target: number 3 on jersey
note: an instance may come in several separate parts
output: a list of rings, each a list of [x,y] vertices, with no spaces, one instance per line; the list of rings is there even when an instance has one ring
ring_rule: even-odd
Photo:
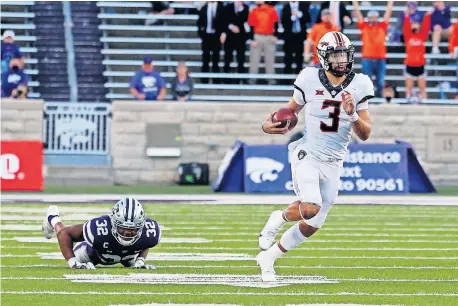
[[[321,121],[320,124],[320,128],[322,132],[333,132],[333,133],[337,132],[339,127],[340,113],[340,106],[342,102],[343,101],[331,100],[325,100],[324,99],[323,104],[321,109],[323,110],[329,108],[331,108],[328,118],[332,119],[331,125],[327,125],[325,122]]]

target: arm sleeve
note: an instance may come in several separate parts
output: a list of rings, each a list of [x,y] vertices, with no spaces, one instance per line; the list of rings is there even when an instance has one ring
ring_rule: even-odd
[[[410,24],[410,19],[408,15],[406,15],[404,16],[403,29],[404,41],[407,42],[410,38],[411,33]]]
[[[426,41],[428,38],[430,30],[431,22],[431,15],[429,14],[427,15],[425,15],[423,21],[421,29],[421,34],[422,38]]]
[[[23,77],[20,83],[21,84],[28,85],[29,78],[27,74],[26,75],[24,72]]]
[[[365,110],[369,109],[368,108],[368,101],[373,98],[374,98],[374,87],[372,82],[370,78],[366,75],[361,75],[361,81],[358,94],[356,98],[356,111]]]
[[[22,52],[21,52],[19,47],[16,47],[15,54],[15,58],[22,58],[23,56]]]
[[[83,226],[83,236],[86,242],[92,247],[94,243],[95,239],[94,233],[92,231],[91,224],[93,220],[94,219],[87,221]]]
[[[136,73],[131,77],[130,82],[130,88],[136,88],[137,78],[137,73]]]
[[[305,94],[306,90],[306,78],[307,68],[306,68],[301,71],[301,72],[296,79],[294,83],[294,86],[293,97],[295,101],[298,105],[304,105],[307,103]]]
[[[364,28],[366,24],[363,20],[358,20],[357,23],[357,27],[360,28],[358,29],[362,31]]]

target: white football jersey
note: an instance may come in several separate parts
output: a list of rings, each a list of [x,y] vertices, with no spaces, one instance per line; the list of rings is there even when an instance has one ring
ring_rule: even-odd
[[[348,116],[343,108],[343,100],[342,95],[344,91],[348,91],[352,95],[355,102],[357,111],[368,109],[368,100],[374,97],[374,89],[373,84],[369,77],[363,74],[351,72],[342,84],[335,87],[330,83],[323,69],[308,67],[301,71],[294,84],[294,92],[293,97],[297,104],[302,105],[306,104],[305,111],[305,125],[304,136],[300,144],[307,152],[319,157],[328,158],[332,158],[344,160],[347,152],[347,147],[351,139],[351,123]]]

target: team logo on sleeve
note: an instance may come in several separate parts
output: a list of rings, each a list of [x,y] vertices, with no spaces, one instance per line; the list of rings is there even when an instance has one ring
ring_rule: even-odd
[[[298,159],[301,160],[308,154],[303,150],[300,150],[298,153]]]

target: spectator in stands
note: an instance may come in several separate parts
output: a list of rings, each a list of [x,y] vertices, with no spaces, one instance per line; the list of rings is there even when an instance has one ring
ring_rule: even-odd
[[[386,83],[385,82],[382,92],[382,96],[385,100],[386,103],[392,103],[394,98],[399,98],[399,94],[394,84]]]
[[[417,10],[417,2],[415,1],[410,1],[406,3],[405,12],[401,12],[399,17],[395,28],[396,28],[393,39],[391,39],[395,42],[404,41],[403,35],[403,25],[404,19],[406,15],[416,20],[422,21],[424,16],[424,12]]]
[[[377,90],[376,95],[380,97],[382,90],[384,87],[384,79],[386,71],[386,56],[387,52],[386,45],[386,36],[393,5],[393,1],[388,1],[387,7],[382,21],[379,23],[379,12],[373,10],[368,12],[368,22],[364,21],[363,15],[360,10],[358,1],[353,1],[353,6],[358,20],[357,25],[361,32],[362,48],[362,72],[373,79],[375,77],[377,81],[376,86]]]
[[[184,62],[179,62],[176,71],[176,77],[172,81],[171,85],[171,89],[173,96],[173,100],[184,101],[189,101],[193,90],[193,82],[189,74],[187,66]]]
[[[6,30],[3,34],[1,46],[2,73],[9,71],[9,66],[10,60],[14,58],[19,59],[17,63],[20,68],[23,68],[24,64],[24,57],[20,50],[19,46],[14,43],[15,35],[14,31],[10,30]]]
[[[422,99],[427,99],[426,87],[425,56],[425,43],[429,36],[430,24],[432,11],[429,11],[423,19],[423,23],[416,14],[409,17],[407,11],[404,18],[403,32],[406,49],[406,57],[404,61],[405,66],[406,97],[407,99],[411,98],[415,77],[418,81],[418,85]]]
[[[431,16],[431,21],[432,41],[433,45],[432,52],[434,54],[440,54],[439,44],[442,37],[448,38],[449,35],[452,28],[451,19],[451,11],[450,7],[445,5],[443,1],[435,1],[434,4],[435,9]]]
[[[209,66],[210,58],[211,56],[212,68],[212,73],[219,73],[219,65],[221,45],[220,38],[224,25],[224,8],[222,2],[210,1],[205,4],[200,10],[197,22],[198,34],[202,41],[201,45],[202,47],[202,72],[209,72]],[[203,83],[209,83],[209,78],[202,78]],[[219,79],[215,78],[212,83],[219,83]]]
[[[248,38],[247,30],[250,30],[247,24],[249,11],[248,6],[241,1],[235,1],[227,5],[224,10],[224,17],[226,18],[220,39],[222,44],[224,44],[224,49],[225,53],[224,58],[224,73],[230,73],[230,65],[233,60],[233,55],[234,49],[237,53],[238,73],[245,73],[244,65],[245,61],[246,42]],[[230,83],[233,81],[228,79],[225,83]],[[237,83],[240,83],[240,80],[233,80]]]
[[[151,57],[144,57],[143,64],[141,69],[137,71],[130,81],[130,92],[136,99],[141,101],[145,100],[147,101],[164,100],[166,93],[166,84],[158,71],[154,69]]]
[[[321,38],[327,33],[331,31],[340,31],[340,28],[336,26],[331,23],[331,14],[329,10],[325,9],[321,11],[321,22],[315,24],[311,29],[309,33],[305,44],[304,57],[306,63],[310,62],[311,56],[313,53],[313,63],[315,67],[321,67],[317,56],[317,49],[316,47]]]
[[[152,5],[152,12],[149,14],[149,18],[145,20],[145,25],[156,25],[163,24],[162,20],[156,18],[157,16],[162,15],[170,15],[174,14],[174,9],[170,7],[169,2],[170,1],[151,1]]]
[[[452,28],[449,39],[449,51],[452,58],[456,59],[457,66],[457,70],[458,72],[458,21],[456,21]],[[456,98],[457,100],[458,98],[458,73],[457,73]]]
[[[347,10],[344,1],[326,1],[322,3],[320,9],[320,16],[322,16],[321,12],[326,9],[330,11],[331,17],[331,22],[334,26],[338,27],[343,30],[346,25],[351,25],[352,21],[351,13]],[[322,23],[322,19],[317,21]]]
[[[5,72],[2,73],[1,97],[18,98],[24,99],[27,97],[28,85],[28,77],[26,73],[20,67],[21,59],[17,58],[12,58],[9,63],[9,69]]]
[[[279,18],[276,9],[272,6],[264,3],[264,1],[256,1],[256,7],[249,13],[248,24],[252,28],[251,35],[252,35],[250,59],[250,73],[254,74],[258,73],[260,58],[261,60],[261,52],[264,52],[264,57],[265,69],[267,74],[274,74],[274,70],[276,45],[278,34],[278,24]],[[276,83],[275,79],[271,79],[267,82],[272,85]],[[249,83],[253,84],[255,80],[251,79]]]
[[[283,49],[285,54],[284,59],[285,66],[284,73],[290,75],[293,71],[292,65],[293,61],[293,53],[294,55],[294,62],[296,65],[295,73],[298,74],[302,69],[304,58],[303,59],[304,48],[304,44],[307,34],[307,25],[310,21],[309,9],[310,5],[309,1],[292,1],[284,4],[282,12],[282,23],[284,30],[283,34],[284,42]]]

